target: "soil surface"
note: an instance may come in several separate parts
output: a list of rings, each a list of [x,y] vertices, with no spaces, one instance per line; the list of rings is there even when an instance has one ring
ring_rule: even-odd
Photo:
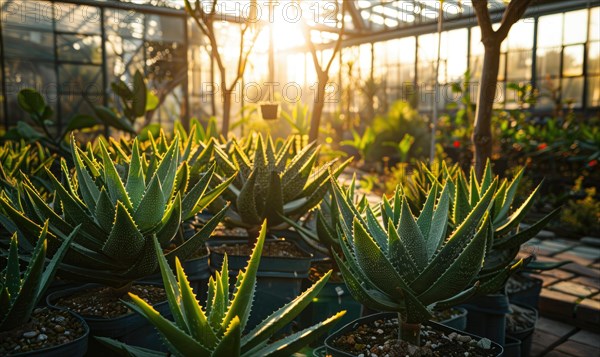
[[[46,308],[36,308],[32,314],[31,320],[26,324],[14,330],[0,333],[0,356],[3,356],[43,349],[71,342],[82,336],[85,332],[85,328],[81,322],[67,311],[61,310],[54,310]]]
[[[506,288],[506,292],[509,294],[513,294],[530,289],[534,287],[539,284],[539,283],[534,280],[530,279],[525,279],[527,278],[517,276],[513,276],[507,281]]]
[[[130,301],[130,297],[126,294],[122,296],[117,296],[111,288],[100,286],[78,292],[76,294],[60,298],[53,304],[60,307],[65,307],[83,316],[89,317],[114,318],[131,313],[130,309],[125,306],[120,300]],[[151,305],[154,305],[167,300],[165,290],[161,287],[149,285],[133,285],[129,291],[137,295],[142,299]]]
[[[510,307],[510,312],[506,316],[506,328],[507,332],[512,333],[519,333],[531,328],[535,327],[536,319],[536,315],[535,311],[531,309],[527,309],[517,305],[511,304]]]
[[[285,241],[277,241],[275,242],[265,242],[263,247],[262,256],[273,257],[307,258],[311,256],[300,249],[293,243]],[[225,253],[230,256],[250,256],[252,252],[252,248],[246,243],[241,243],[239,244],[231,244],[215,246],[211,246],[210,249],[215,252],[223,254]]]
[[[398,319],[381,319],[360,325],[356,324],[356,329],[347,333],[333,341],[333,346],[348,353],[364,357],[389,356],[387,357],[422,356],[459,357],[489,357],[496,356],[499,351],[495,350],[488,339],[475,340],[468,336],[458,334],[454,332],[448,334],[434,330],[427,326],[423,326],[421,333],[421,346],[417,347],[397,339],[398,327]]]
[[[338,269],[334,269],[334,263],[330,261],[323,261],[319,262],[315,262],[311,263],[311,267],[309,271],[309,277],[310,281],[314,283],[318,281],[322,277],[330,270],[334,270],[328,281],[330,283],[343,283],[344,281],[343,277],[341,273]]]
[[[219,224],[216,228],[213,233],[213,236],[221,238],[222,237],[248,238],[248,235],[246,229],[238,227],[235,227],[229,228],[221,224]]]

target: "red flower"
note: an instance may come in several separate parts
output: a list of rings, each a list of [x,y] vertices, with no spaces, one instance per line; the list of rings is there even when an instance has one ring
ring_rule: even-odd
[[[592,167],[594,167],[598,165],[598,160],[595,159],[593,160],[589,162],[588,162],[587,166],[591,168]]]
[[[461,144],[460,145],[460,141],[456,140],[453,143],[453,147],[456,148],[460,148]]]
[[[537,148],[539,149],[537,150],[542,150],[546,148],[547,146],[547,144],[546,143],[543,143],[539,144]]]

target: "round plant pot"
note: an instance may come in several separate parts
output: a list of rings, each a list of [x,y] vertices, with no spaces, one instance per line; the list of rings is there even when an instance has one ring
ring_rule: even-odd
[[[325,339],[325,345],[328,354],[334,357],[358,357],[358,356],[339,349],[333,346],[333,342],[340,337],[351,331],[355,330],[359,326],[363,324],[367,324],[382,319],[392,319],[397,317],[397,313],[380,313],[360,318],[346,325]],[[437,331],[442,332],[449,335],[454,332],[460,335],[467,336],[478,341],[482,339],[482,337],[472,334],[457,330],[447,326],[432,321],[428,321],[426,325]],[[494,351],[495,355],[499,357],[503,355],[503,349],[501,345],[491,342],[491,347]]]
[[[301,294],[303,280],[307,278],[312,256],[292,241],[294,246],[306,256],[302,257],[275,257],[265,255],[266,245],[261,258],[257,274],[257,282],[252,310],[246,327],[248,331],[260,323],[273,312]],[[214,249],[219,246],[225,246],[248,245],[246,240],[224,240],[212,239],[208,241],[209,257],[209,264],[212,271],[221,270],[225,254]],[[250,255],[242,255],[228,254],[228,264],[232,285],[239,271],[245,269]],[[266,244],[277,244],[284,241],[277,240],[268,242]]]
[[[78,315],[70,311],[67,312],[79,322],[80,322],[84,329],[84,334],[76,339],[68,343],[28,352],[13,354],[9,356],[46,357],[62,357],[66,356],[73,357],[80,357],[86,355],[86,351],[88,350],[88,344],[90,329],[84,319]]]
[[[166,351],[166,347],[162,344],[160,336],[153,326],[142,316],[136,313],[132,312],[128,314],[113,318],[103,318],[87,316],[82,316],[89,327],[91,336],[107,337],[112,338],[131,345],[162,351]],[[46,301],[49,307],[66,310],[66,308],[55,305],[60,298],[73,295],[84,290],[100,286],[99,284],[87,284],[80,287],[73,288],[55,292],[48,296]],[[90,339],[88,356],[100,356],[105,357],[110,350],[93,338]],[[172,315],[166,300],[152,306],[163,316],[168,318]],[[157,284],[146,283],[140,282],[141,285],[155,285]]]
[[[506,321],[505,317],[509,310],[509,302],[508,297],[504,294],[489,294],[491,295],[480,296],[470,300],[467,304],[461,305],[468,311],[466,331],[473,334],[487,338],[503,346],[505,339]]]
[[[534,308],[525,304],[520,304],[510,304],[512,305],[528,311],[531,316],[534,316],[532,325],[528,327],[522,329],[518,331],[506,331],[507,338],[516,339],[520,341],[520,357],[529,357],[531,353],[531,349],[532,345],[533,335],[538,318],[538,311]]]
[[[313,255],[312,261],[322,261],[331,260],[328,254],[326,254],[314,248],[301,237],[300,234],[295,231],[289,230],[274,230],[270,233],[275,237],[293,241],[306,251]]]
[[[521,357],[521,340],[507,336],[506,337],[504,347],[504,352],[503,357]]]
[[[279,118],[279,104],[277,103],[264,103],[260,105],[260,109],[262,117],[265,120],[275,120]]]
[[[531,306],[537,309],[540,295],[543,285],[543,280],[526,275],[518,274],[509,279],[506,286],[506,293],[508,296],[511,303],[517,303]]]

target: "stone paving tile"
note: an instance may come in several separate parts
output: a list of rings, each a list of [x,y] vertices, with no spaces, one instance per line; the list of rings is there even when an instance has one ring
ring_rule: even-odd
[[[554,351],[561,352],[569,354],[576,356],[589,356],[591,357],[599,355],[600,351],[598,348],[594,347],[574,341],[567,341],[554,349]]]
[[[542,280],[543,282],[543,287],[546,287],[553,284],[558,281],[560,280],[555,277],[542,274],[538,274],[540,275],[531,275],[534,277]]]
[[[580,355],[574,355],[566,353],[561,351],[553,350],[543,356],[544,357],[584,357]]]
[[[557,279],[558,280],[566,280],[574,277],[576,276],[572,273],[559,269],[554,269],[552,270],[543,272],[542,275],[553,277]]]
[[[600,349],[600,334],[585,330],[581,330],[568,339],[582,344],[594,347],[595,348]]]
[[[600,259],[600,250],[599,248],[582,245],[578,246],[577,246],[570,250],[570,252],[573,252],[580,256],[588,258],[592,260],[596,260]]]
[[[587,236],[589,237],[582,237],[580,240],[580,242],[587,245],[592,246],[600,247],[600,237],[591,237]]]
[[[576,328],[566,323],[550,319],[543,316],[540,316],[536,324],[536,331],[546,332],[558,336],[564,336],[569,334],[573,332]]]
[[[594,259],[590,259],[586,257],[576,254],[571,250],[569,251],[564,252],[557,254],[552,257],[559,260],[568,260],[586,267],[594,263]]]
[[[600,324],[600,301],[595,300],[591,299],[584,299],[576,306],[575,311],[575,316],[578,321],[580,320],[583,322],[588,322],[595,325]]]
[[[598,279],[600,278],[600,270],[587,267],[575,263],[571,263],[566,265],[560,268],[563,270],[580,275],[582,275],[593,278]]]
[[[587,277],[583,277],[582,276],[572,279],[571,281],[597,289],[600,289],[600,279],[595,279]]]
[[[579,284],[571,280],[572,281],[566,281],[560,282],[550,286],[550,289],[562,292],[568,294],[583,298],[591,296],[599,292],[598,288],[593,288],[588,286]]]

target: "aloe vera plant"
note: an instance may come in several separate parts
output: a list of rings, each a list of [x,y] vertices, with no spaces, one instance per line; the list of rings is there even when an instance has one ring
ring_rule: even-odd
[[[8,331],[24,324],[29,320],[35,307],[52,281],[61,260],[65,254],[73,238],[79,229],[78,225],[70,235],[66,237],[46,267],[45,266],[46,254],[48,246],[47,242],[48,220],[43,226],[36,244],[31,256],[26,270],[21,273],[18,249],[18,236],[15,232],[10,241],[6,265],[0,273],[0,331]]]
[[[344,315],[345,311],[340,312],[322,322],[274,342],[269,341],[273,334],[293,320],[317,295],[327,281],[332,272],[329,272],[311,287],[294,300],[279,309],[246,334],[242,335],[251,312],[255,289],[258,268],[266,234],[266,222],[262,227],[246,269],[238,274],[233,295],[229,297],[229,274],[226,256],[222,269],[209,281],[207,302],[205,309],[198,303],[178,259],[176,259],[176,277],[163,256],[158,259],[174,322],[163,317],[147,303],[135,295],[130,293],[133,303],[126,303],[129,307],[149,320],[160,333],[166,345],[172,353],[178,356],[215,356],[289,356],[329,329]],[[141,356],[162,355],[146,349],[126,345],[120,342],[104,338],[98,338],[103,342],[116,347],[128,355]],[[155,239],[155,249],[159,252],[161,248]]]
[[[270,136],[263,140],[262,136],[258,135],[242,144],[234,141],[224,150],[215,146],[215,158],[222,172],[229,175],[239,171],[238,175],[229,188],[229,197],[233,203],[232,210],[226,219],[227,223],[246,228],[251,241],[256,239],[261,224],[266,218],[270,228],[284,228],[288,226],[284,217],[296,220],[321,202],[328,189],[328,179],[330,174],[337,177],[349,161],[347,161],[334,168],[335,161],[328,162],[321,166],[316,166],[319,148],[314,142],[306,146],[294,156],[291,155],[295,140],[291,137],[276,147]]]
[[[473,208],[466,211],[464,215],[458,216],[459,206],[451,206],[452,187],[449,183],[433,185],[418,216],[413,215],[401,186],[397,189],[391,201],[384,197],[380,205],[381,221],[377,218],[371,206],[366,208],[365,213],[361,214],[353,202],[343,193],[338,184],[334,182],[334,193],[341,218],[339,226],[340,241],[344,259],[334,255],[346,283],[354,298],[376,310],[397,312],[399,316],[399,337],[411,344],[420,345],[420,324],[430,319],[432,309],[443,309],[465,301],[482,288],[505,278],[512,267],[508,267],[483,281],[478,278],[493,238],[493,231],[491,211],[497,183],[495,180],[481,190],[481,194],[473,203]],[[457,218],[453,230],[450,226],[451,217]],[[463,187],[456,187],[461,195]]]
[[[169,249],[167,256],[173,262],[175,256],[185,259],[195,253],[204,243],[225,213],[226,207],[211,219],[203,228],[190,238],[182,242],[175,240],[182,221],[193,216],[213,201],[227,186],[222,184],[209,191],[207,188],[215,168],[210,169],[190,190],[184,189],[188,182],[184,165],[179,164],[178,138],[174,139],[164,156],[154,155],[147,161],[140,153],[138,141],[133,141],[131,157],[127,157],[127,165],[115,165],[104,144],[100,143],[100,160],[97,160],[92,150],[83,151],[71,140],[75,173],[71,174],[63,160],[61,164],[64,183],[47,171],[56,193],[56,201],[51,205],[43,201],[34,186],[27,179],[20,185],[21,195],[18,201],[10,201],[6,195],[0,195],[0,205],[4,215],[26,236],[36,236],[41,229],[41,221],[50,220],[50,234],[59,238],[72,231],[75,225],[82,225],[61,266],[61,271],[71,279],[102,283],[116,288],[125,287],[134,280],[150,275],[158,269],[158,262],[152,239],[157,239],[163,249]]]
[[[490,212],[492,224],[494,228],[494,238],[481,273],[482,277],[493,274],[515,260],[521,246],[536,235],[552,220],[558,217],[561,209],[557,208],[525,229],[520,229],[519,225],[529,212],[539,194],[542,182],[526,197],[520,205],[515,205],[515,200],[525,170],[521,168],[512,180],[502,179],[496,187],[493,200],[493,208]],[[420,169],[419,188],[412,192],[423,191],[423,187],[429,187],[447,182],[457,193],[454,197],[453,203],[455,210],[451,221],[455,225],[473,208],[482,192],[488,188],[493,180],[493,176],[490,164],[488,160],[482,180],[477,179],[473,168],[468,175],[456,165],[449,168],[443,165],[436,175],[423,165]],[[423,204],[424,199],[418,198],[413,201],[416,205]],[[531,260],[527,260],[525,265],[534,264]]]
[[[49,189],[49,184],[46,177],[44,168],[50,168],[56,157],[54,154],[50,153],[49,149],[43,146],[38,142],[31,144],[27,144],[22,140],[18,142],[8,141],[0,147],[0,187],[7,189],[14,187],[21,177],[21,173],[25,174],[32,178],[40,186],[47,190]]]

